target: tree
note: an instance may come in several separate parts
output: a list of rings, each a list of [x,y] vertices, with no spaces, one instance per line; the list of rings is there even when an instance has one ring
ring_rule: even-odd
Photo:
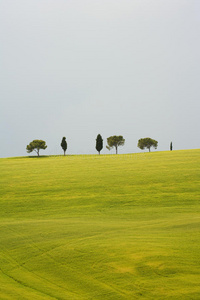
[[[173,149],[173,146],[171,141],[170,146],[170,151],[174,150]]]
[[[30,152],[35,151],[37,154],[39,158],[39,153],[40,149],[41,149],[45,150],[47,147],[46,142],[42,140],[33,140],[33,141],[28,144],[30,145],[27,145],[26,149],[28,153],[32,153]]]
[[[64,152],[64,157],[65,155],[65,153],[67,149],[67,146],[66,137],[63,137],[61,142],[61,146]]]
[[[123,136],[111,136],[107,138],[107,142],[108,146],[105,147],[109,150],[114,147],[115,147],[116,151],[116,155],[118,152],[118,146],[123,146],[125,142],[125,138],[124,140]]]
[[[96,140],[96,149],[99,153],[100,155],[100,152],[103,148],[103,140],[101,135],[99,134],[98,133]]]
[[[158,143],[156,140],[149,138],[140,138],[142,139],[138,140],[138,147],[143,150],[145,148],[149,149],[149,153],[150,152],[150,148],[153,147],[156,149],[157,149]]]

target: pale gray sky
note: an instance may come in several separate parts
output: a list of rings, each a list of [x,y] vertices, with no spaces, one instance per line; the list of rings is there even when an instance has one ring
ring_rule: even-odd
[[[171,140],[175,149],[200,148],[200,83],[200,0],[49,0],[0,0],[0,138],[1,142],[0,157],[29,155],[26,152],[26,145],[34,139],[44,139],[49,147],[40,154],[63,154],[60,145],[62,137],[66,136],[68,144],[68,153],[73,154],[96,153],[95,146],[96,135],[100,133],[104,139],[104,148],[102,153],[110,153],[106,148],[106,138],[111,135],[123,135],[126,140],[125,146],[119,149],[119,153],[141,152],[137,147],[138,138],[149,137],[158,140],[158,150],[168,150]]]

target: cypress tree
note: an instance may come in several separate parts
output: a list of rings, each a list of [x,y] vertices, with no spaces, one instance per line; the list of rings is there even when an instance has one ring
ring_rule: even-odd
[[[64,157],[65,155],[65,153],[67,149],[67,146],[66,137],[63,137],[62,139],[61,146],[64,152]]]
[[[100,155],[100,152],[103,148],[103,140],[101,135],[99,134],[98,133],[96,140],[96,149],[99,153]]]

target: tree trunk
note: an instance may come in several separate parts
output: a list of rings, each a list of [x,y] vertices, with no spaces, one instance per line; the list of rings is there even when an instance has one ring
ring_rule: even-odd
[[[65,155],[65,150],[64,152],[64,157]]]
[[[117,153],[118,155],[118,151],[117,150],[118,150],[116,145],[116,155]]]

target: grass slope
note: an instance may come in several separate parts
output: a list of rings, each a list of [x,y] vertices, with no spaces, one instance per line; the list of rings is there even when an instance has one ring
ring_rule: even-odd
[[[200,205],[199,201],[200,181],[200,150],[161,152],[121,155],[93,156],[78,156],[0,159],[0,180],[1,184],[0,213],[0,299],[94,299],[200,299],[200,249],[199,245],[200,221]]]

